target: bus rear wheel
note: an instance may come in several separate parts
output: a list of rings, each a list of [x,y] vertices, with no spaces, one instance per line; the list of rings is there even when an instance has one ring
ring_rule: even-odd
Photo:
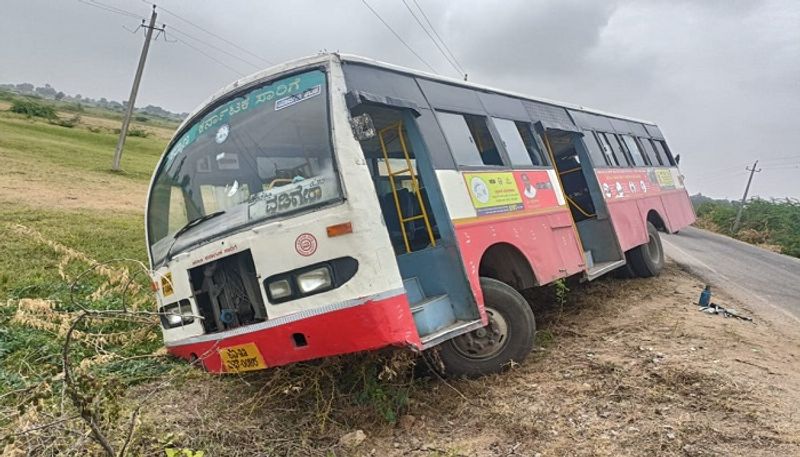
[[[439,355],[446,375],[473,377],[499,372],[514,362],[522,362],[533,348],[535,332],[535,319],[531,308],[525,299],[514,289],[506,284],[492,278],[481,278],[485,309],[489,319],[488,325],[443,343],[440,347]]]
[[[649,222],[647,223],[648,237],[648,243],[639,246],[629,251],[628,256],[632,270],[640,277],[645,278],[657,276],[663,268],[665,262],[662,244],[659,233],[654,225]]]

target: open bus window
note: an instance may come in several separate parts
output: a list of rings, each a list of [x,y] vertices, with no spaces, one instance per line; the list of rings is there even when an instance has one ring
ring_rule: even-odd
[[[496,146],[486,123],[486,118],[479,116],[448,113],[438,111],[437,116],[441,126],[456,161],[460,165],[491,165],[502,166],[503,164]]]
[[[634,166],[644,166],[648,165],[648,164],[634,138],[628,135],[620,135],[626,145],[630,155],[634,162]]]
[[[652,140],[653,145],[656,150],[661,156],[665,158],[665,162],[669,162],[669,165],[675,166],[676,164],[672,156],[669,152],[664,142],[660,140]]]
[[[598,140],[594,133],[590,131],[584,131],[583,139],[593,163],[595,167],[603,167],[609,165],[609,161],[603,152],[603,150],[598,142]]]
[[[504,145],[512,165],[523,166],[543,166],[542,157],[527,123],[509,120],[505,119],[493,118],[493,122]]]
[[[645,154],[649,159],[651,164],[655,166],[663,166],[665,163],[659,154],[657,154],[651,143],[649,139],[645,138],[637,138],[637,139],[643,150]]]
[[[607,163],[612,166],[621,166],[621,164],[617,157],[614,150],[611,145],[607,136],[608,134],[601,133],[597,133],[597,136],[600,142],[600,145],[606,158]]]

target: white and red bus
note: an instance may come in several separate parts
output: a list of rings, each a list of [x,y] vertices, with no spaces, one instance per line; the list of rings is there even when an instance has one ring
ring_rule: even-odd
[[[456,375],[478,375],[497,371],[512,361],[521,361],[533,347],[535,322],[531,308],[519,291],[573,276],[588,280],[621,268],[642,278],[658,274],[664,262],[658,231],[676,232],[695,218],[677,163],[659,128],[653,123],[480,86],[353,56],[325,54],[285,63],[235,82],[211,97],[182,123],[154,172],[146,212],[146,234],[166,346],[172,354],[201,363],[214,373],[247,371],[340,354],[399,345],[421,351],[436,347],[446,372]]]

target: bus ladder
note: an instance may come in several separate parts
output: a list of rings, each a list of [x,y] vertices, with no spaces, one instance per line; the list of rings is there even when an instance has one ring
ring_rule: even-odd
[[[406,252],[410,254],[411,250],[405,223],[422,219],[423,221],[432,246],[436,246],[436,244],[430,222],[422,197],[419,185],[409,154],[403,132],[403,123],[401,121],[383,128],[379,132],[379,139],[381,148],[385,162],[399,221]],[[395,177],[401,175],[408,172],[411,180],[413,190],[419,203],[421,210],[421,214],[406,217],[402,211],[397,191],[397,186],[395,182]],[[385,134],[396,131],[404,158],[406,162],[407,167],[401,170],[393,171],[390,162]]]

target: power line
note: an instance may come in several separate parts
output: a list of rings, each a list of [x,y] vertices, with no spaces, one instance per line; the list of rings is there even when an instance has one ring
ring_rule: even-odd
[[[220,52],[238,60],[247,64],[257,69],[261,69],[261,65],[252,62],[239,56],[229,52],[228,51],[213,44],[196,37],[180,30],[173,26],[169,28],[173,32],[177,33],[197,42],[205,45]]]
[[[439,73],[426,61],[406,42],[402,38],[380,15],[376,10],[372,8],[366,0],[361,0],[364,5],[371,11],[402,44],[415,56],[433,72],[437,74]]]
[[[110,12],[133,18],[140,19],[142,18],[142,16],[127,10],[122,9],[117,7],[94,0],[77,0],[81,3]]]
[[[211,60],[223,66],[242,77],[246,75],[229,65],[219,60],[211,55],[189,43],[177,37],[174,39],[183,44],[197,52],[205,56]]]
[[[422,23],[415,12],[411,8],[406,0],[402,0],[406,8],[415,20],[420,27],[426,34],[428,36],[439,51],[455,70],[460,76],[464,76],[464,72],[456,65],[442,48],[433,36]]]
[[[421,6],[417,1],[418,0],[413,0],[414,3],[419,10],[422,14],[426,22],[435,35],[450,54],[454,61],[460,69],[460,73],[466,75],[464,68],[457,59],[454,53],[450,49],[445,41],[441,37],[429,19],[424,10]]]
[[[246,54],[263,62],[268,65],[274,65],[273,62],[258,55],[219,35],[183,17],[172,11],[159,5],[159,9],[185,23],[211,36],[220,40]],[[155,4],[147,0],[141,0],[145,3],[155,5]]]

